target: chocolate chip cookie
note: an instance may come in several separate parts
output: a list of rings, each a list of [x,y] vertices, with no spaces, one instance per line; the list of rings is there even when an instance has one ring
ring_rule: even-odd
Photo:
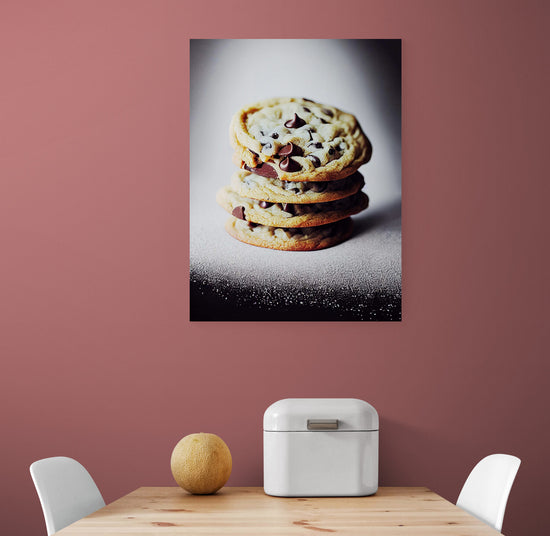
[[[295,251],[309,251],[327,248],[343,242],[351,236],[353,227],[351,218],[347,218],[338,222],[316,227],[298,228],[284,228],[260,225],[231,217],[226,223],[225,228],[228,233],[236,239],[251,245],[278,250]]]
[[[368,197],[362,191],[342,199],[321,203],[296,204],[292,203],[275,203],[242,197],[233,190],[231,186],[227,186],[219,190],[216,198],[218,203],[228,212],[238,219],[273,227],[283,227],[287,228],[319,226],[344,219],[365,209],[368,205]]]
[[[226,223],[226,231],[239,241],[266,248],[294,251],[310,251],[333,246],[349,238],[352,232],[351,216],[367,208],[370,199],[361,190],[364,185],[364,178],[356,169],[370,160],[373,149],[354,116],[333,107],[302,98],[279,98],[266,100],[242,109],[233,117],[230,127],[230,139],[235,151],[232,159],[240,169],[231,177],[231,184],[218,191],[216,198],[218,203],[233,216]]]
[[[313,181],[283,181],[279,179],[269,179],[245,170],[238,170],[232,175],[231,186],[236,193],[243,197],[275,203],[321,203],[344,198],[357,193],[364,185],[363,176],[358,172],[346,178],[332,181],[317,182]]]
[[[230,124],[230,139],[235,151],[234,160],[238,166],[266,178],[290,181],[329,181],[341,179],[353,174],[360,166],[369,161],[372,154],[372,146],[354,116],[329,105],[320,104],[305,98],[273,98],[245,107],[235,114]]]

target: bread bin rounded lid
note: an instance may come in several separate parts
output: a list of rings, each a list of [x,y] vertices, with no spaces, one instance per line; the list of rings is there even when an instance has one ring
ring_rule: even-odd
[[[275,431],[279,432],[290,431],[376,431],[380,428],[378,415],[374,407],[363,400],[347,398],[291,398],[280,400],[270,405],[264,413],[263,424],[264,431]]]

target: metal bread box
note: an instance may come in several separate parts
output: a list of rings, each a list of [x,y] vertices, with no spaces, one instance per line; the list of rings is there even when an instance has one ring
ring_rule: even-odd
[[[263,420],[264,452],[264,490],[267,495],[290,497],[339,496],[362,496],[374,494],[378,487],[378,463],[379,419],[375,408],[364,401],[356,399],[305,399],[284,399],[276,402],[266,409]]]

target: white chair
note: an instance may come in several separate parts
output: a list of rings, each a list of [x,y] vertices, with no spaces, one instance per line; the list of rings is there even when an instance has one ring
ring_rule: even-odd
[[[105,506],[103,498],[97,486],[88,472],[80,463],[73,459],[66,457],[51,457],[34,462],[30,467],[30,472],[40,500],[45,519],[47,531],[49,536],[60,530],[68,525]]]
[[[466,511],[501,532],[503,519],[509,494],[521,462],[517,457],[504,454],[493,454],[484,458],[474,467],[463,486],[456,504]]]

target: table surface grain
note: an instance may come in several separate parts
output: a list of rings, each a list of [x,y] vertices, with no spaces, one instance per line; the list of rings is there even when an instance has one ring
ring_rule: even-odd
[[[210,535],[214,534],[265,535],[306,535],[314,533],[333,533],[342,535],[399,536],[487,536],[499,533],[425,487],[381,487],[375,495],[367,497],[352,497],[282,498],[265,495],[262,487],[225,487],[214,495],[191,495],[176,487],[142,487],[58,532],[61,536],[112,535]]]

